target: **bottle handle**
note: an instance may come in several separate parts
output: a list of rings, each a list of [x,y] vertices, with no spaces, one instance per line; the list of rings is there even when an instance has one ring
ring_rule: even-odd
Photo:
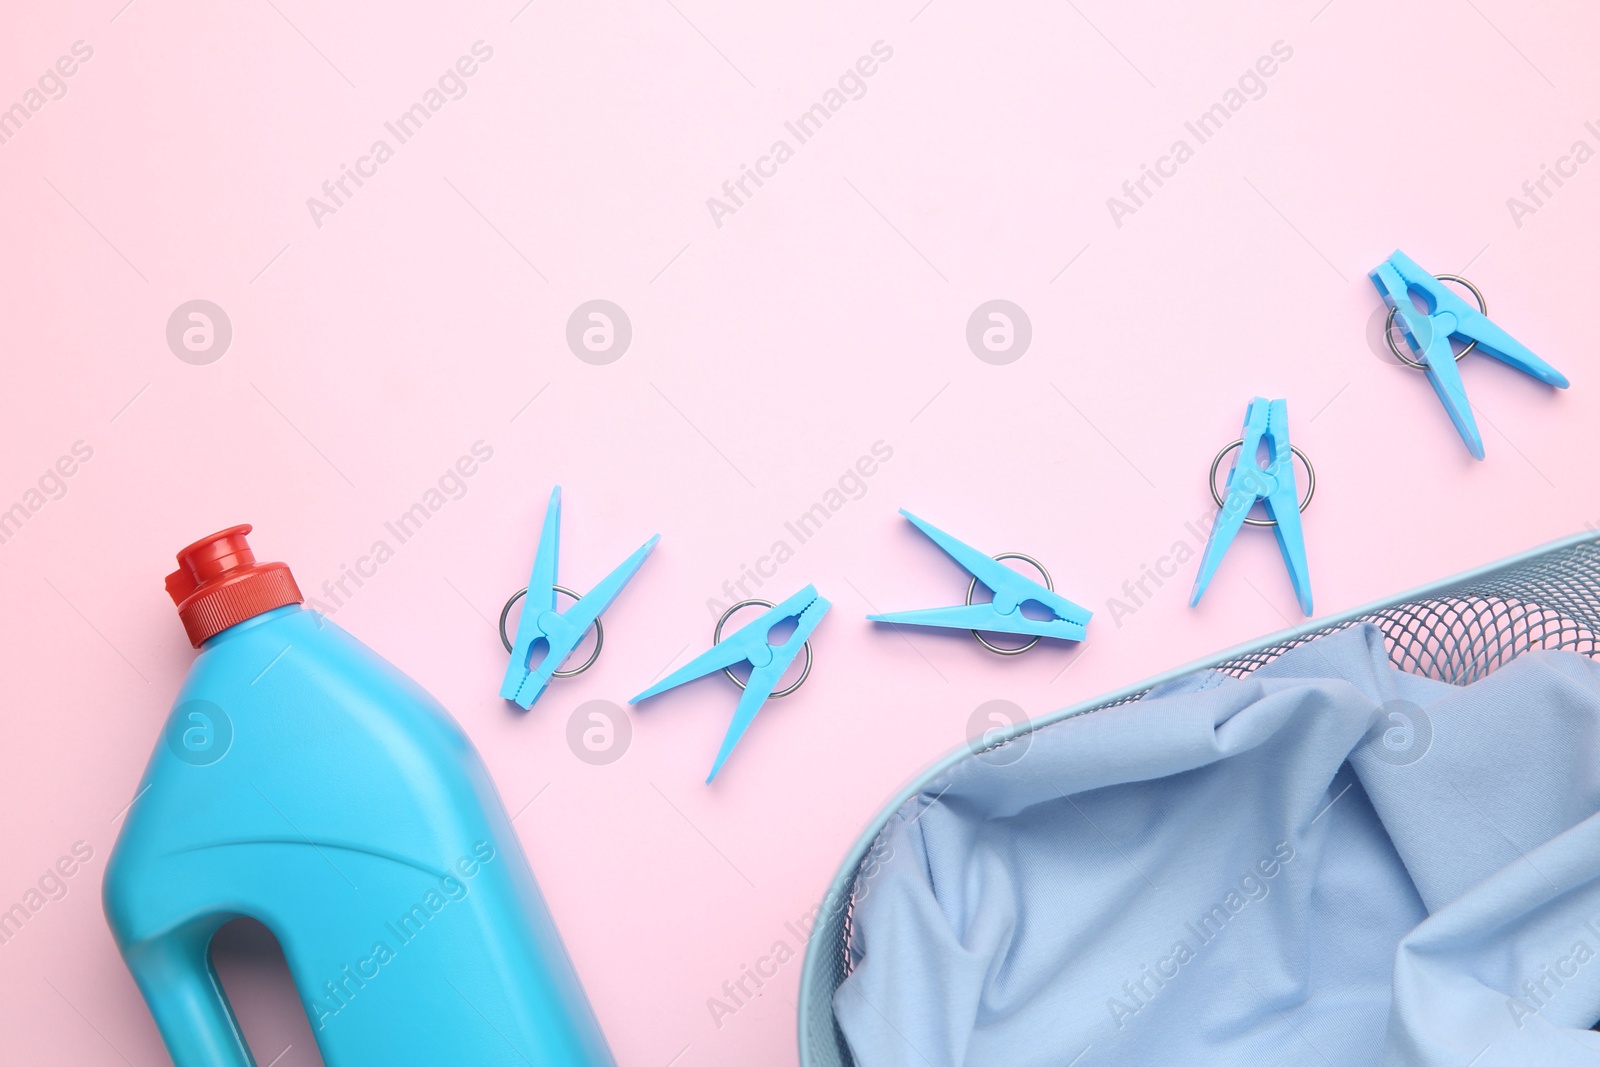
[[[131,948],[125,954],[126,962],[149,1006],[175,1067],[257,1067],[210,960],[209,947],[213,935],[230,917],[217,917],[188,925]]]

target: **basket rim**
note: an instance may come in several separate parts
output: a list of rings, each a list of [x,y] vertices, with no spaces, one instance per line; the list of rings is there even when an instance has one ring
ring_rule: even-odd
[[[999,745],[1036,730],[1140,694],[1165,683],[1202,670],[1210,669],[1247,654],[1320,629],[1346,624],[1380,610],[1425,597],[1571,547],[1600,541],[1600,531],[1591,528],[1493,562],[1433,581],[1395,595],[1367,602],[1335,615],[1309,620],[1162,672],[1115,691],[1088,699],[1011,727],[993,743]],[[972,755],[968,745],[960,745],[903,785],[854,840],[821,900],[847,907],[859,866],[893,815],[932,782]],[[797,1016],[798,1041],[801,1067],[813,1067],[816,1053],[812,1035],[806,1024],[815,1009],[817,968],[824,966],[825,954],[837,951],[838,945],[815,935],[807,943],[801,974]],[[830,989],[828,1013],[832,1013]]]

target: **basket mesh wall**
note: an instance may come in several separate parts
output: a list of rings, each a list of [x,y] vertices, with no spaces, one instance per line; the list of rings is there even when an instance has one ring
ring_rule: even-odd
[[[1216,664],[1215,669],[1241,678],[1295,647],[1355,624],[1372,623],[1384,633],[1391,660],[1397,668],[1461,686],[1480,679],[1529,649],[1560,649],[1600,658],[1600,539],[1557,548],[1469,579],[1443,585],[1420,597],[1387,605],[1360,616],[1311,629]],[[845,899],[825,905],[812,938],[827,948],[827,965],[810,968],[804,979],[809,987],[808,1014],[798,1022],[807,1039],[803,1067],[856,1067],[830,1010],[832,995],[849,971],[848,944],[852,901]],[[1141,692],[1097,706],[1094,710],[1140,700]]]

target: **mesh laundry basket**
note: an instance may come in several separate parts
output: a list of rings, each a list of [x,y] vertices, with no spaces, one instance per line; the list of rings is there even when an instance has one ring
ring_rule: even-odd
[[[1483,677],[1528,649],[1562,649],[1600,658],[1600,537],[1588,533],[1302,629],[1286,631],[1149,680],[1105,698],[1061,710],[1038,722],[1021,724],[994,743],[1002,746],[1020,735],[1078,715],[1138,700],[1158,684],[1197,670],[1216,669],[1241,678],[1298,645],[1359,623],[1374,623],[1384,634],[1392,662],[1400,669],[1463,686]],[[828,892],[806,953],[799,1007],[799,1039],[802,1067],[856,1067],[831,1011],[833,994],[849,972],[848,943],[854,885],[873,845],[892,814],[971,752],[964,748],[934,766],[892,800],[854,846]]]

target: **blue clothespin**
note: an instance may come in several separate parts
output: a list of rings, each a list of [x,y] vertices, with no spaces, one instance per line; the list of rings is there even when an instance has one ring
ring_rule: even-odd
[[[1092,612],[1002,564],[997,560],[931,525],[903,508],[900,512],[979,582],[994,592],[992,602],[868,615],[868,621],[1027,635],[1082,642]],[[1035,601],[1054,614],[1050,619],[1035,619],[1024,614],[1020,605]],[[1018,553],[1007,553],[1002,556],[1028,559],[1048,577],[1038,562]],[[991,650],[1007,653],[1022,649],[997,649],[985,642]]]
[[[659,535],[653,536],[564,613],[555,612],[556,591],[569,592],[556,584],[559,545],[561,490],[558,485],[551,493],[514,643],[507,639],[504,624],[513,603],[524,591],[515,592],[502,611],[500,623],[501,636],[512,652],[499,695],[527,709],[535,703],[552,677],[580,673],[593,663],[599,652],[601,639],[598,633],[595,651],[587,663],[569,673],[558,670],[592,626],[598,629],[600,615],[608,608],[658,542]],[[537,667],[529,667],[535,648],[540,642],[545,646]]]
[[[785,690],[774,694],[776,685],[803,648],[807,652],[806,673],[811,668],[808,638],[829,608],[831,603],[820,596],[811,584],[770,609],[666,677],[629,700],[632,705],[677,686],[748,660],[752,670],[706,782],[711,783],[765,702],[771,697],[787,695],[804,681],[806,674]],[[769,638],[770,631],[782,621],[798,617],[796,627],[784,642],[773,644]]]
[[[1569,380],[1492,322],[1484,314],[1481,294],[1462,279],[1446,276],[1465,283],[1478,297],[1480,307],[1476,309],[1398,250],[1368,275],[1400,324],[1411,348],[1420,356],[1420,363],[1406,361],[1425,370],[1430,382],[1471,454],[1480,461],[1485,456],[1482,441],[1455,361],[1474,348],[1557,388],[1568,388]],[[1449,344],[1453,336],[1469,343],[1468,348],[1457,356]],[[1427,305],[1426,313],[1416,309],[1410,294],[1418,293]]]
[[[1286,399],[1269,400],[1258,397],[1249,401],[1242,438],[1219,452],[1211,467],[1212,479],[1223,456],[1237,446],[1240,451],[1228,476],[1226,500],[1218,500],[1220,510],[1209,536],[1189,605],[1197,606],[1236,534],[1244,523],[1274,525],[1278,543],[1303,613],[1308,617],[1314,612],[1300,514],[1314,492],[1315,476],[1307,458],[1290,444],[1288,431]],[[1292,458],[1297,454],[1306,462],[1310,482],[1305,500],[1299,500]],[[1264,502],[1270,520],[1250,520],[1247,515],[1258,500]],[[1260,465],[1255,457],[1264,440],[1269,452],[1266,467]]]

